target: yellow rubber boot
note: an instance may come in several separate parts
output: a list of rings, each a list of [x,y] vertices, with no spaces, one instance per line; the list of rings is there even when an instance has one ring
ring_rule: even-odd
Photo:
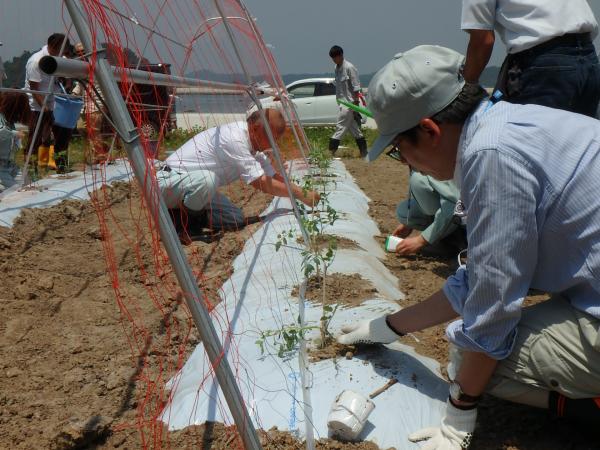
[[[48,164],[49,154],[50,148],[46,146],[41,146],[39,147],[38,148],[38,168],[45,169],[47,168]]]
[[[57,167],[56,162],[54,158],[54,144],[49,147],[48,159],[47,168],[51,170],[57,170]]]

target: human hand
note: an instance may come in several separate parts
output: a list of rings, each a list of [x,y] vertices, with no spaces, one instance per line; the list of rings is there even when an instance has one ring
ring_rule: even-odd
[[[421,235],[417,235],[419,236],[409,237],[404,239],[397,245],[395,250],[397,254],[404,255],[408,255],[413,254],[417,252],[427,244],[427,242]]]
[[[426,441],[421,448],[421,450],[466,450],[471,445],[471,441],[477,418],[477,408],[466,410],[456,408],[448,398],[446,405],[446,413],[442,419],[442,423],[440,427],[435,427],[425,428],[409,435],[408,440],[412,442],[417,442]]]
[[[362,321],[357,323],[350,324],[343,326],[341,330],[343,334],[337,337],[337,341],[342,344],[348,345],[361,343],[368,344],[374,344],[379,343],[386,344],[395,342],[400,336],[389,327],[386,322],[386,315],[375,319]]]
[[[477,409],[463,410],[456,408],[448,399],[445,413],[440,427],[431,427],[420,430],[409,435],[408,439],[412,442],[426,441],[420,450],[460,450],[467,449],[470,445],[477,418]]]
[[[402,238],[405,238],[410,235],[411,231],[412,233],[412,228],[407,226],[407,225],[400,223],[392,233],[392,235]]]
[[[306,205],[314,208],[320,201],[320,195],[317,191],[311,190],[310,190],[305,193],[304,192],[301,198],[301,201],[306,204]]]

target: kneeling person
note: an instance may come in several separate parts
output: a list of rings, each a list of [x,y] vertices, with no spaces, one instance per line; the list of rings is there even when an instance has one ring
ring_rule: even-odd
[[[452,382],[443,419],[439,425],[408,436],[412,441],[427,440],[427,449],[467,449],[475,427],[479,397],[485,392],[504,399],[549,409],[552,413],[585,421],[595,426],[600,422],[600,201],[600,123],[592,118],[548,107],[500,102],[490,106],[481,87],[465,84],[460,72],[465,58],[452,50],[434,46],[421,46],[400,54],[374,76],[369,87],[369,107],[381,133],[368,157],[373,160],[389,145],[395,145],[410,166],[439,180],[456,179],[464,207],[469,245],[468,263],[448,279],[442,290],[422,302],[386,316],[344,327],[340,343],[391,343],[401,335],[450,321],[445,333],[458,352],[453,352],[448,372]],[[523,301],[531,287],[552,294],[551,299],[523,309]]]
[[[404,239],[396,247],[397,254],[406,255],[418,252],[430,256],[454,256],[461,250],[466,249],[466,240],[464,228],[454,222],[454,211],[459,195],[458,189],[452,180],[441,181],[411,169],[409,184],[409,198],[399,203],[396,212],[400,224],[392,234]],[[413,230],[418,230],[422,233],[409,237]]]
[[[186,225],[228,230],[241,228],[248,223],[241,209],[233,204],[227,197],[217,191],[218,188],[230,184],[239,179],[257,189],[274,196],[289,197],[288,192],[281,175],[275,172],[268,157],[263,152],[271,147],[259,110],[255,111],[247,120],[214,127],[198,134],[184,144],[167,159],[162,167],[157,173],[158,184],[180,235],[189,238]],[[264,113],[274,139],[278,139],[285,131],[286,123],[281,113],[275,109],[265,109]],[[294,197],[311,207],[319,201],[319,194],[313,191],[304,192],[299,186],[292,184]]]

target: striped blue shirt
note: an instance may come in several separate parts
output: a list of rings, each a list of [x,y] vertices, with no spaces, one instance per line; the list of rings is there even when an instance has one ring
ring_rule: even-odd
[[[469,246],[467,267],[460,268],[445,284],[443,290],[454,308],[463,318],[448,325],[447,336],[460,348],[485,353],[496,359],[506,358],[512,352],[523,301],[530,287],[551,293],[561,293],[570,300],[573,307],[600,319],[600,121],[576,114],[534,105],[514,105],[503,101],[486,110],[485,103],[465,122],[457,156],[457,168],[462,200],[466,209]]]

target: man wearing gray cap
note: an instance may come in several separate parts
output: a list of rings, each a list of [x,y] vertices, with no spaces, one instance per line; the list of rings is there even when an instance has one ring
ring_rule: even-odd
[[[380,133],[367,158],[372,162],[391,144],[414,169],[440,180],[455,179],[462,193],[469,245],[468,262],[449,278],[442,289],[424,301],[393,314],[343,327],[340,343],[392,343],[400,336],[449,321],[446,334],[452,345],[448,371],[451,382],[446,411],[439,427],[424,429],[408,436],[413,441],[427,440],[427,450],[467,448],[476,424],[478,398],[485,392],[512,401],[549,409],[553,414],[600,424],[600,196],[600,121],[556,109],[533,105],[518,105],[505,102],[490,104],[480,86],[465,83],[461,73],[464,57],[450,49],[434,46],[421,46],[397,55],[375,75],[369,86],[369,104]],[[550,293],[551,299],[526,308],[521,307],[530,287]]]

